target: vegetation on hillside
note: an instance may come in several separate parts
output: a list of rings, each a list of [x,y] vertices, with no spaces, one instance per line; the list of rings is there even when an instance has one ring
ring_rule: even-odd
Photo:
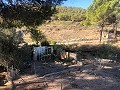
[[[97,24],[104,21],[104,22],[108,22],[108,19],[115,18],[112,16],[115,16],[118,20],[120,17],[120,1],[118,0],[93,0],[93,2],[88,8],[88,9],[79,8],[73,7],[69,7],[57,6],[56,8],[56,12],[57,10],[56,14],[53,14],[51,18],[53,20],[68,21],[72,21],[81,22],[81,25],[82,23],[85,27],[86,26],[94,24]]]
[[[55,13],[51,18],[53,20],[67,21],[75,21],[79,22],[85,20],[86,16],[85,18],[85,14],[86,10],[81,8],[69,7],[57,6],[56,9],[57,13],[56,11],[56,15]]]

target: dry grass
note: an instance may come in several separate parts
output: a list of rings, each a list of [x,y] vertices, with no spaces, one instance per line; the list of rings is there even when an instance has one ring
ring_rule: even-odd
[[[44,24],[37,28],[46,36],[46,38],[50,41],[54,41],[58,42],[67,41],[79,39],[98,39],[100,38],[100,34],[99,32],[100,28],[96,27],[91,27],[93,26],[86,28],[82,26],[77,22],[65,21],[67,22],[59,21],[53,21],[55,22],[51,22],[47,24]],[[99,40],[96,41],[84,42],[83,41],[79,43],[80,45],[89,44],[90,44],[94,45],[99,44]],[[25,41],[29,43],[35,43],[30,39],[30,35],[28,34],[27,33],[24,37]],[[117,46],[120,46],[120,42],[119,42],[113,45]]]

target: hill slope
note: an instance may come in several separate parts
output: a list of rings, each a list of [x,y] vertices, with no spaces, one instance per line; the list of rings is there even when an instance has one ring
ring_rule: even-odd
[[[99,38],[99,34],[98,30],[99,30],[98,28],[94,29],[96,28],[91,28],[91,27],[88,29],[85,28],[80,25],[80,23],[76,22],[68,21],[64,22],[60,21],[56,21],[52,22],[48,24],[44,24],[39,28],[45,35],[48,39],[49,40],[53,40],[58,42],[67,40],[76,39],[80,39],[78,38],[84,39],[85,37],[85,39],[89,38],[90,39]]]

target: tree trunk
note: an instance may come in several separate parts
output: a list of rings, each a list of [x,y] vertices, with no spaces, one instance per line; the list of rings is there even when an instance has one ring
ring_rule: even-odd
[[[116,40],[116,36],[117,30],[117,23],[115,24],[114,35],[114,40]]]
[[[101,31],[100,29],[100,42],[101,44],[102,37],[103,27]]]

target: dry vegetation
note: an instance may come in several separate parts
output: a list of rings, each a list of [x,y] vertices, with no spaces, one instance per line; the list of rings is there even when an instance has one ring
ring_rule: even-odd
[[[53,41],[59,42],[64,41],[76,39],[99,39],[99,29],[97,28],[90,27],[89,29],[84,27],[79,24],[81,23],[75,22],[75,23],[71,21],[65,21],[67,22],[63,21],[53,21],[55,22],[51,22],[47,24],[44,24],[38,28],[38,29],[42,31],[43,35],[44,33],[45,35],[46,36],[48,40]],[[31,43],[32,43],[32,41],[29,37],[31,36],[28,34],[27,33],[24,37],[25,41]]]
[[[53,22],[49,22],[38,27],[38,31],[39,30],[45,35],[49,42],[50,41],[61,42],[65,42],[74,41],[80,39],[98,39],[93,41],[88,42],[84,42],[84,41],[79,42],[80,46],[82,43],[82,45],[87,44],[91,44],[96,45],[94,44],[99,44],[100,32],[99,33],[100,28],[98,27],[92,26],[88,28],[89,27],[83,27],[79,22],[65,21],[51,21]],[[30,43],[34,42],[30,39],[30,35],[28,34],[27,33],[24,37],[25,41]],[[120,44],[119,40],[118,42],[119,43],[117,43],[113,45],[119,46]],[[120,37],[118,38],[119,39],[120,39]]]
[[[69,21],[70,22],[63,22],[65,23],[61,22],[62,23],[58,22],[54,22],[56,21],[50,23],[52,24],[49,25],[42,25],[40,29],[46,36],[48,39],[57,41],[57,42],[65,40],[75,39],[82,38],[91,38],[89,39],[95,38],[99,38],[99,32],[96,31],[98,30],[94,30],[91,28],[89,28],[89,30],[85,28],[78,23],[74,23]]]

